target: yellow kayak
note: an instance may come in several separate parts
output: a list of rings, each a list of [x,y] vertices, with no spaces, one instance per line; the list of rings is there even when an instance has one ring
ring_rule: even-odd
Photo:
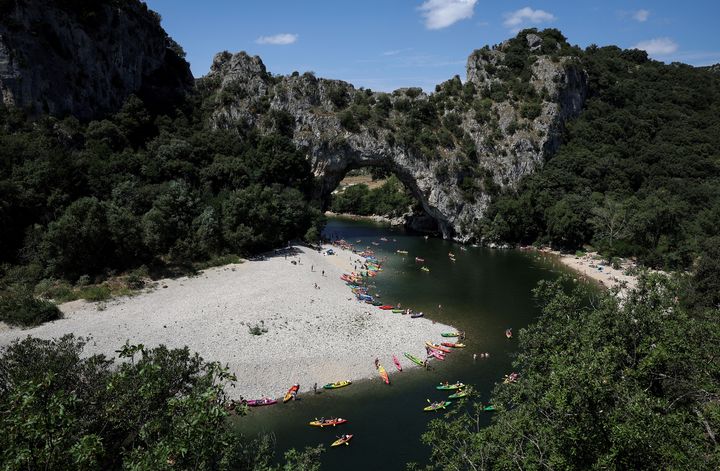
[[[341,437],[335,441],[330,445],[333,447],[338,446],[343,444],[348,445],[350,440],[353,436],[352,434],[348,434]]]
[[[322,387],[325,389],[335,389],[344,387],[349,385],[353,383],[352,382],[348,380],[343,380],[345,381],[340,381],[332,383],[327,384]]]
[[[386,384],[390,384],[389,378],[387,373],[385,369],[381,364],[378,368],[379,375],[380,375],[383,380]]]

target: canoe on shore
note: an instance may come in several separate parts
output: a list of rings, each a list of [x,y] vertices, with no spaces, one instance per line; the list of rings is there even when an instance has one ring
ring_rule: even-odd
[[[458,337],[461,335],[457,332],[445,332],[440,334],[443,337]]]
[[[384,305],[380,306],[380,309],[385,310],[390,310],[394,309],[394,306],[390,305]]]
[[[247,406],[251,407],[255,407],[271,405],[276,404],[278,401],[274,399],[266,398],[262,398],[264,399],[260,399],[250,400],[246,401]]]
[[[402,371],[403,370],[399,360],[397,357],[398,356],[393,355],[393,361],[398,371]]]
[[[378,367],[378,372],[381,378],[385,383],[389,385],[390,383],[388,374],[384,367],[380,364]]]
[[[411,314],[411,318],[418,318],[423,316],[423,312],[415,312]]]
[[[290,400],[295,398],[299,389],[299,384],[294,384],[288,391],[285,395],[283,399],[284,404]]]
[[[352,384],[352,382],[348,380],[343,380],[345,381],[340,381],[332,383],[327,384],[322,387],[325,389],[335,389],[345,387],[351,384]]]
[[[446,347],[457,348],[465,348],[466,346],[465,344],[461,343],[442,342],[441,345]]]
[[[420,366],[425,366],[424,363],[424,361],[417,357],[409,353],[404,353],[404,356],[413,362]]]
[[[433,349],[446,353],[450,353],[452,351],[448,348],[440,345],[435,344],[430,341],[426,341],[426,346]]]

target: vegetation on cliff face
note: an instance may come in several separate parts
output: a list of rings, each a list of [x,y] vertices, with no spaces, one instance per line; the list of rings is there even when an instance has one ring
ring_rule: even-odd
[[[118,352],[122,362],[117,364],[101,355],[82,355],[86,341],[69,335],[57,340],[26,339],[14,343],[0,352],[0,458],[4,470],[42,469],[64,470],[125,469],[152,470],[188,469],[201,470],[245,470],[266,471],[288,469],[310,471],[318,469],[319,448],[288,452],[282,469],[271,464],[274,450],[269,436],[247,439],[235,431],[227,416],[232,412],[242,415],[246,410],[229,402],[224,391],[233,385],[234,377],[220,364],[207,362],[187,349],[146,348],[141,345],[124,345]]]
[[[525,243],[540,242],[570,249],[590,242],[608,256],[637,256],[642,263],[656,267],[680,268],[689,266],[701,252],[703,240],[716,234],[720,219],[720,79],[709,71],[680,64],[667,65],[649,60],[643,51],[591,46],[580,55],[581,63],[589,75],[589,95],[584,112],[568,125],[563,145],[542,169],[524,178],[517,189],[505,191],[494,199],[477,231],[483,238]]]
[[[490,400],[496,409],[490,426],[480,427],[482,408],[472,407],[473,413],[461,412],[449,420],[433,421],[422,439],[432,450],[430,469],[488,470],[493,469],[637,469],[719,469],[720,449],[717,436],[720,431],[720,365],[716,346],[720,344],[719,305],[708,308],[701,303],[689,306],[677,301],[688,293],[677,282],[655,275],[642,280],[638,288],[623,302],[608,294],[589,294],[568,279],[551,283],[543,282],[535,292],[544,312],[540,321],[519,333],[520,351],[514,366],[519,375],[517,382],[497,384]],[[698,271],[690,285],[707,287],[708,280],[717,285],[717,260],[706,260],[716,266],[711,277],[708,271]]]

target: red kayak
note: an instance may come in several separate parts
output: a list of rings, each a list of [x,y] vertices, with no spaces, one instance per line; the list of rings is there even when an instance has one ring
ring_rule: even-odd
[[[264,398],[262,399],[250,400],[246,401],[247,406],[252,407],[264,406],[276,404],[278,400],[268,398]]]
[[[395,307],[391,305],[385,305],[378,307],[383,310],[390,310],[395,309]]]
[[[402,371],[402,367],[398,359],[394,354],[393,357],[393,361],[395,365],[398,370],[398,371]]]

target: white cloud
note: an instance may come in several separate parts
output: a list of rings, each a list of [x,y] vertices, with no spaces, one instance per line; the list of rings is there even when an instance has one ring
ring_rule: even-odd
[[[450,26],[458,21],[472,17],[477,0],[426,0],[419,8],[425,20],[425,27],[432,30],[441,29]]]
[[[671,39],[666,37],[664,38],[656,38],[640,42],[633,46],[634,49],[638,49],[646,51],[650,56],[660,56],[672,54],[678,50],[678,44]]]
[[[645,22],[648,18],[650,14],[650,10],[640,9],[632,14],[633,19],[639,22]]]
[[[534,10],[528,6],[512,12],[504,14],[505,20],[503,25],[511,29],[520,29],[521,25],[535,24],[539,24],[553,21],[557,18],[552,14],[542,10]]]
[[[285,33],[269,36],[262,36],[256,39],[256,44],[282,45],[287,45],[295,43],[298,39],[299,36],[296,34]]]

